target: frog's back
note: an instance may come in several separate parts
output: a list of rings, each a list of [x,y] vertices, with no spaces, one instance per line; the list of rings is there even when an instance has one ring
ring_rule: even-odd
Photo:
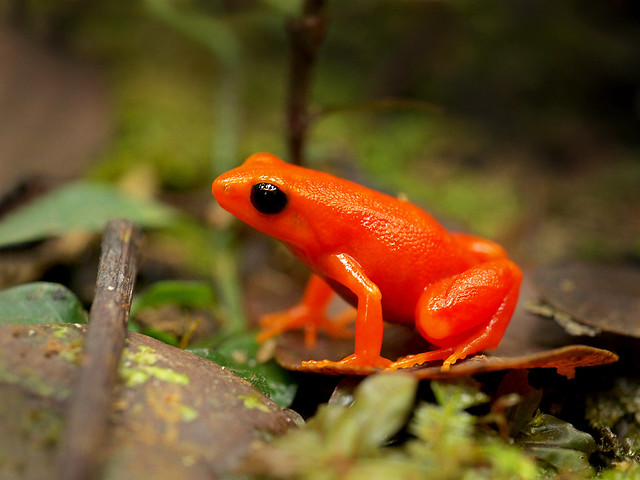
[[[473,263],[473,257],[435,219],[418,207],[407,202],[326,173],[288,164],[269,154],[256,154],[248,159],[243,165],[218,177],[213,185],[214,196],[223,207],[250,225],[284,242],[305,264],[322,276],[322,260],[331,255],[346,254],[358,263],[367,276],[382,292],[382,303],[388,319],[411,323],[415,302],[425,287],[431,283],[463,271]],[[258,185],[268,185],[269,190],[277,189],[279,200],[276,210],[259,211],[252,200],[253,190]]]
[[[309,202],[307,206],[299,205],[302,212],[315,208],[324,213],[306,219],[317,241],[301,254],[291,249],[314,270],[313,259],[322,254],[347,254],[358,262],[370,280],[377,285],[382,294],[382,302],[385,318],[390,321],[412,324],[416,302],[427,285],[465,270],[474,262],[473,256],[467,251],[429,214],[413,204],[369,189],[349,181],[330,176],[325,178],[321,176],[305,187],[306,192],[298,197]],[[348,293],[333,285],[343,296],[353,302]]]

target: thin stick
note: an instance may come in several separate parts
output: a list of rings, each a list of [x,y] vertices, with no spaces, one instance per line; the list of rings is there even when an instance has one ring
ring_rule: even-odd
[[[93,476],[103,442],[121,355],[125,344],[126,330],[136,272],[139,232],[136,226],[129,221],[117,220],[109,223],[104,233],[94,301],[90,310],[89,324],[85,338],[84,359],[74,393],[71,399],[69,413],[58,456],[58,478],[68,480],[88,480]]]
[[[316,63],[319,51],[323,43],[328,23],[328,17],[326,11],[326,0],[305,0],[302,15],[289,20],[288,27],[292,47],[291,56],[289,94],[287,112],[288,140],[291,159],[294,164],[301,164],[310,120],[308,109],[309,98],[313,69]]]

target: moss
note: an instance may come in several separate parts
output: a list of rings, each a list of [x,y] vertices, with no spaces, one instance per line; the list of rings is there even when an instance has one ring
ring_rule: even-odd
[[[270,412],[269,408],[264,404],[263,399],[257,392],[253,392],[247,395],[241,395],[237,398],[244,403],[245,408],[250,410],[257,409],[264,412]]]
[[[181,385],[185,385],[189,384],[189,378],[186,374],[179,373],[169,368],[161,367],[154,364],[161,358],[153,348],[139,344],[137,351],[132,352],[127,348],[123,355],[119,372],[121,378],[127,387],[131,387],[143,384],[153,378],[170,383]]]

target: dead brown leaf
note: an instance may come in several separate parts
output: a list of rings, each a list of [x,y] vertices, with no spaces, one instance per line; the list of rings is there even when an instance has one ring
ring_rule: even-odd
[[[631,337],[640,338],[640,269],[634,266],[577,262],[541,268],[534,272],[532,280],[551,316],[569,333],[576,332],[580,335],[586,331],[593,336],[603,332]]]
[[[521,293],[521,300],[502,341],[497,350],[469,357],[454,364],[448,372],[440,372],[441,362],[434,362],[404,370],[422,379],[450,378],[500,370],[546,368],[556,369],[560,374],[573,378],[575,368],[609,364],[618,360],[616,353],[590,346],[573,344],[572,338],[554,323],[525,311],[523,306],[526,300],[534,295],[530,282],[525,278]],[[301,362],[308,360],[338,360],[353,353],[353,340],[342,340],[321,336],[315,348],[309,350],[305,347],[301,332],[288,332],[278,339],[275,358],[284,368],[299,371],[338,375],[367,375],[381,371],[372,367],[321,367],[303,366]],[[386,325],[382,354],[387,358],[394,360],[402,356],[427,351],[433,348],[413,330],[396,325]]]

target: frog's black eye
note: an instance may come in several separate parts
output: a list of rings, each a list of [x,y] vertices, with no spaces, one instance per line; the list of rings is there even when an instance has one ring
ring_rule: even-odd
[[[252,187],[250,199],[253,206],[260,212],[266,214],[276,214],[282,212],[286,206],[288,201],[286,194],[277,186],[269,183],[258,183]]]

